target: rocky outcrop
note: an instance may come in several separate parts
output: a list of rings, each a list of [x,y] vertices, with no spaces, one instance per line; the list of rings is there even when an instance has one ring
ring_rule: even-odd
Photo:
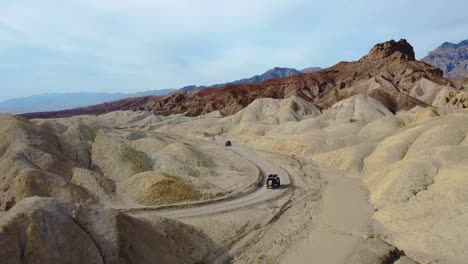
[[[423,58],[422,61],[441,69],[446,77],[451,78],[464,78],[468,77],[468,40],[465,40],[457,44],[446,42]]]
[[[363,60],[378,60],[390,57],[412,61],[416,60],[415,59],[415,54],[413,48],[405,39],[402,39],[397,42],[393,40],[387,42],[376,44],[371,50],[367,56],[363,57]]]

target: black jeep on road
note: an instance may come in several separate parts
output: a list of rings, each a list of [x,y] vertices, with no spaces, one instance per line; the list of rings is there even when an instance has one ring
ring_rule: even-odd
[[[280,181],[280,179],[277,174],[269,174],[266,181],[266,186],[268,189],[273,188],[277,188],[281,186]]]

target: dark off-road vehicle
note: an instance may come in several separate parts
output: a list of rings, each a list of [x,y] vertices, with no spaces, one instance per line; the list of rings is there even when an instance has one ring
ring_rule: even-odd
[[[232,142],[230,141],[226,141],[225,144],[225,146],[232,146]]]
[[[277,174],[269,174],[266,181],[266,186],[268,189],[273,188],[277,188],[281,186],[280,181],[280,179]]]

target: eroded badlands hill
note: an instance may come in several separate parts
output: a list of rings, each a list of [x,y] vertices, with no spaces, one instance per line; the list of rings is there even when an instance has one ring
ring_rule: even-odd
[[[201,232],[189,226],[170,220],[154,217],[149,220],[138,219],[110,208],[137,208],[145,206],[165,206],[182,202],[189,203],[225,198],[253,189],[258,183],[259,171],[255,166],[236,155],[229,155],[220,147],[214,144],[204,145],[192,140],[181,140],[171,136],[154,133],[128,130],[117,128],[134,122],[167,121],[179,122],[192,120],[187,117],[175,118],[157,117],[149,113],[128,113],[117,112],[98,117],[85,116],[56,120],[36,120],[32,122],[22,118],[4,114],[0,115],[0,226],[1,263],[143,263],[156,261],[162,263],[185,263],[204,262],[223,250]]]
[[[363,245],[358,251],[360,258],[353,255],[348,263],[356,263],[378,252],[377,248],[391,245],[392,250],[397,250],[394,257],[424,263],[462,263],[468,256],[464,249],[468,247],[466,218],[468,214],[466,195],[468,187],[468,179],[466,174],[468,161],[468,112],[464,110],[455,110],[429,107],[425,108],[417,107],[408,111],[401,111],[396,115],[380,102],[369,96],[357,95],[337,103],[322,113],[314,110],[314,106],[297,97],[293,100],[308,114],[298,119],[292,117],[296,114],[288,114],[289,118],[278,117],[283,107],[292,103],[287,100],[259,99],[235,115],[222,118],[218,117],[159,127],[157,131],[170,131],[193,137],[205,136],[208,140],[217,133],[226,133],[233,141],[258,149],[291,155],[314,162],[322,166],[337,169],[349,177],[361,180],[370,193],[369,199],[375,210],[369,229],[368,239],[362,241]],[[148,129],[147,125],[136,129]],[[401,258],[401,251],[407,256]],[[374,257],[381,260],[383,255]],[[379,241],[385,241],[381,246]]]

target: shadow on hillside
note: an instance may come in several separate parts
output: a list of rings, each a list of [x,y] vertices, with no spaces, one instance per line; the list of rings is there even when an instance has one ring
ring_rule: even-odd
[[[132,258],[129,260],[138,261],[133,263],[155,263],[156,259],[158,263],[229,263],[232,259],[228,252],[228,249],[218,244],[202,230],[200,228],[175,220],[165,218],[161,218],[156,215],[152,216],[148,215],[141,217],[134,215],[130,217],[145,227],[145,232],[139,232],[139,240],[136,236],[133,241],[137,241],[141,243],[129,247],[136,251],[141,250],[141,248],[150,248],[156,255],[152,255],[138,254],[141,256],[145,256],[145,258]],[[163,258],[154,256],[160,256],[167,255]],[[159,241],[154,239],[160,237]],[[144,241],[145,236],[148,238]]]

